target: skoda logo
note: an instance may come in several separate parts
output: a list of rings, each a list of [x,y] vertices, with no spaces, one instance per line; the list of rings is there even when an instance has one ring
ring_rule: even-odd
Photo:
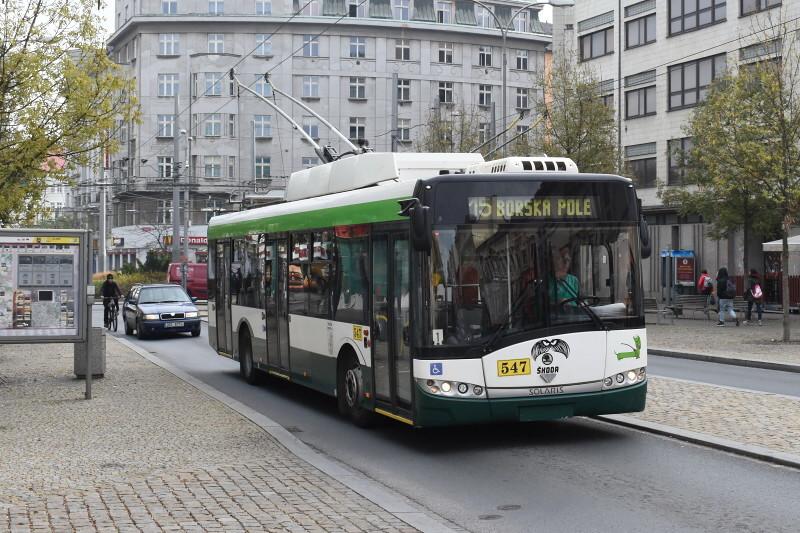
[[[555,378],[559,371],[559,366],[554,365],[554,354],[561,354],[565,359],[569,357],[570,348],[566,341],[559,339],[547,340],[543,339],[534,344],[531,353],[535,363],[540,359],[541,366],[537,366],[537,373],[545,383],[550,383]]]

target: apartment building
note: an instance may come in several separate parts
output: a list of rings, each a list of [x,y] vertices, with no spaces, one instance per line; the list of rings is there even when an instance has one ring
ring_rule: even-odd
[[[270,82],[322,115],[351,140],[366,139],[375,151],[410,150],[432,112],[457,113],[462,108],[479,116],[481,133],[486,138],[507,118],[533,105],[535,80],[544,67],[544,53],[551,42],[550,27],[538,21],[538,8],[515,2],[487,2],[491,12],[468,0],[309,0],[116,0],[116,30],[107,43],[111,55],[135,81],[136,93],[142,107],[141,124],[120,123],[119,136],[123,149],[111,158],[114,226],[170,225],[176,135],[182,184],[188,186],[192,224],[203,224],[214,214],[255,198],[266,200],[281,198],[286,177],[293,171],[320,163],[314,150],[269,104],[239,87],[226,75],[233,67],[240,81],[261,96],[277,103],[320,145],[331,145],[341,153],[348,148],[311,114],[272,91],[264,76],[269,72]],[[495,19],[506,22],[508,59],[506,109],[501,109],[502,34]],[[518,124],[524,128],[531,120],[527,118]],[[179,95],[178,113],[175,107],[175,94]]]
[[[697,266],[715,273],[718,267],[725,266],[735,274],[742,275],[743,244],[741,234],[719,241],[709,238],[707,225],[698,217],[682,217],[662,204],[658,193],[662,188],[681,186],[681,173],[675,149],[684,150],[692,144],[683,129],[696,105],[703,100],[712,81],[727,70],[746,63],[777,58],[780,52],[779,43],[763,43],[762,29],[800,16],[800,3],[775,0],[592,0],[567,9],[553,10],[553,55],[566,54],[591,67],[601,80],[601,97],[614,108],[619,128],[618,145],[643,201],[653,240],[653,258],[647,261],[643,270],[646,293],[661,293],[660,250],[692,249],[697,257]],[[761,243],[756,236],[748,248],[750,266],[762,269]]]

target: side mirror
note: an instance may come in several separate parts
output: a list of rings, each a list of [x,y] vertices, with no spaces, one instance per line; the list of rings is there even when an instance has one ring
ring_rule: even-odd
[[[410,217],[412,243],[414,250],[426,252],[431,250],[432,246],[432,226],[430,216],[430,208],[421,204],[417,198],[410,198],[412,199],[399,201],[401,208],[400,215]]]
[[[193,296],[192,295],[191,300],[193,303],[198,301],[198,298]]]
[[[641,244],[641,258],[646,259],[650,257],[652,250],[651,246],[649,233],[648,226],[643,216],[640,216],[639,228]]]

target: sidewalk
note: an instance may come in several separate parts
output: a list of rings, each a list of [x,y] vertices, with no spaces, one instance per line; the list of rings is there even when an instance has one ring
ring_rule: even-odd
[[[94,382],[94,400],[83,401],[83,384],[72,376],[72,345],[5,345],[0,348],[0,531],[347,531],[416,531],[404,522],[289,452],[262,428],[115,341],[107,341],[107,377]]]

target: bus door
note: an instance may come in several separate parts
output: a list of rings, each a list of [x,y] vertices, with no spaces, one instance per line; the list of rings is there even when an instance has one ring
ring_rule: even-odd
[[[228,355],[232,355],[233,353],[231,336],[232,332],[230,287],[231,285],[231,246],[230,242],[218,242],[216,253],[216,271],[217,275],[216,292],[216,313],[217,325],[216,329],[217,335],[217,350]]]
[[[269,365],[287,370],[289,369],[288,314],[287,297],[287,239],[277,239],[266,242],[265,267],[267,279],[265,307],[267,330],[267,347]]]
[[[410,265],[409,242],[406,232],[379,233],[373,233],[372,246],[372,268],[373,276],[372,299],[372,366],[376,400],[400,409],[410,409],[411,399],[410,315]]]

